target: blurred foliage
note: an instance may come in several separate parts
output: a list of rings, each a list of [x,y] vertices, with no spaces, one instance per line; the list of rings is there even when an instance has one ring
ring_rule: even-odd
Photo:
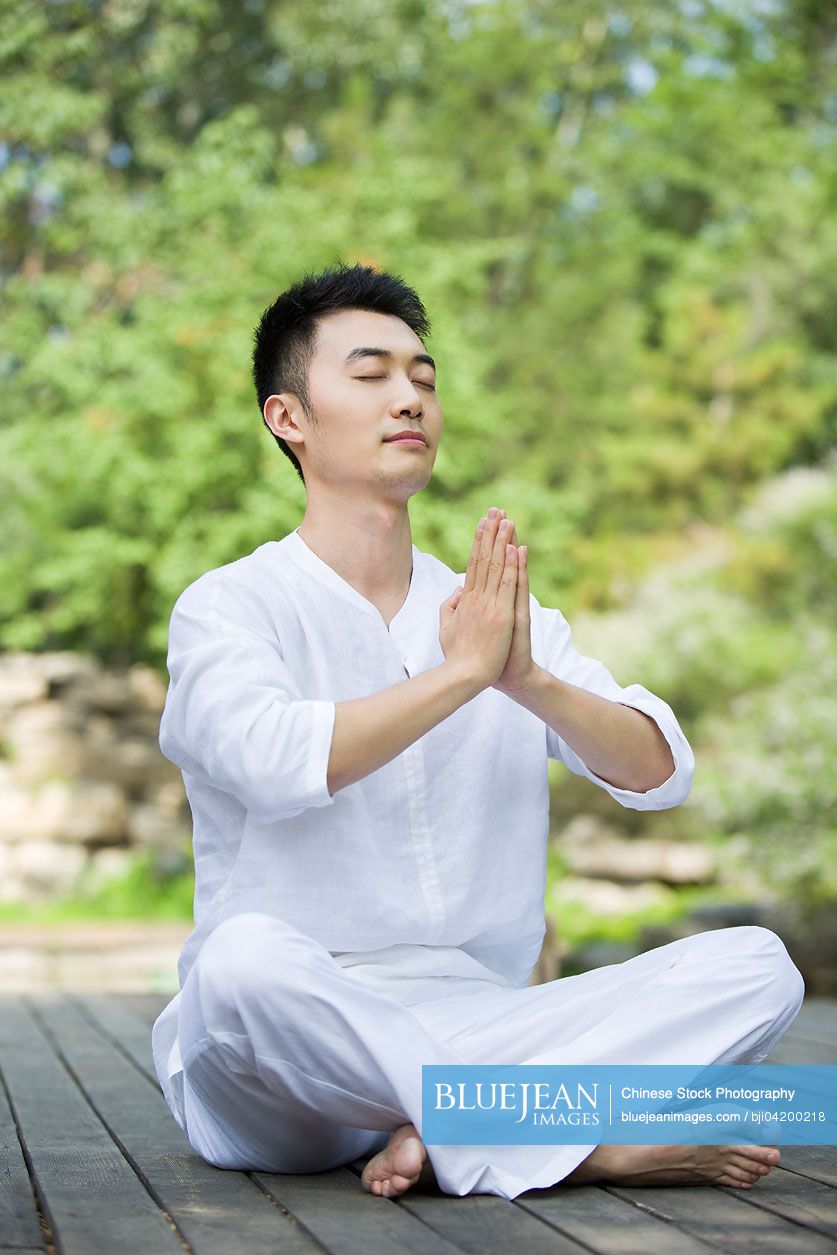
[[[837,894],[837,573],[837,457],[818,468],[797,468],[766,482],[726,528],[703,534],[692,554],[659,566],[639,585],[629,607],[601,616],[580,616],[573,625],[575,646],[584,653],[604,658],[620,684],[637,679],[671,704],[696,752],[697,765],[692,792],[684,806],[662,813],[657,834],[675,838],[707,836],[737,849],[740,876],[755,875],[769,892],[811,901]],[[566,813],[580,798],[560,799],[569,782],[558,778],[554,814]]]
[[[696,791],[677,821],[718,834],[745,831],[766,851],[798,838],[789,880],[817,884],[829,840],[835,736],[826,696],[834,665],[834,489],[764,524],[727,523],[790,469],[826,465],[837,431],[837,188],[834,6],[823,0],[683,0],[553,5],[540,0],[333,0],[321,5],[265,0],[54,0],[0,8],[0,285],[0,486],[6,510],[0,565],[0,648],[89,650],[111,664],[145,660],[164,672],[169,610],[195,577],[295,528],[304,510],[304,489],[261,422],[249,377],[250,334],[263,308],[302,272],[341,258],[391,268],[417,287],[430,311],[446,430],[430,486],[410,504],[416,544],[461,569],[477,516],[493,503],[506,507],[529,550],[533,592],[572,619],[588,611],[637,616],[635,637],[612,632],[597,655],[667,699],[699,752]]]
[[[85,648],[118,663],[138,657],[162,668],[170,605],[194,577],[296,527],[304,507],[303,489],[261,422],[249,382],[249,337],[263,307],[304,269],[341,257],[390,267],[417,285],[431,313],[446,431],[431,485],[413,504],[415,540],[459,569],[477,516],[494,500],[515,516],[541,600],[573,610],[617,606],[629,582],[697,520],[720,522],[765,475],[818,459],[834,440],[837,387],[837,252],[833,9],[824,3],[628,3],[555,6],[532,0],[285,3],[160,0],[57,3],[7,6],[0,15],[0,203],[3,213],[0,462],[8,525],[0,563],[0,645],[17,649]]]
[[[153,850],[135,850],[126,871],[122,875],[105,877],[82,874],[66,894],[48,901],[12,903],[0,903],[0,924],[55,924],[98,919],[157,921],[181,921],[193,918],[194,868],[190,855],[181,859],[159,859]]]

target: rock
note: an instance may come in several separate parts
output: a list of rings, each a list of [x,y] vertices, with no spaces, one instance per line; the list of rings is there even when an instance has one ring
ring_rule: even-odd
[[[114,782],[131,794],[141,796],[152,784],[156,784],[167,764],[157,745],[136,737],[126,738],[118,740],[91,740],[85,745],[81,760],[81,773],[90,777]]]
[[[96,845],[120,843],[126,838],[127,805],[121,790],[115,785],[104,782],[76,782],[53,781],[27,792],[18,789],[6,792],[3,798],[3,817],[0,823],[0,838],[12,843],[54,841]]]
[[[60,690],[95,675],[101,665],[91,656],[70,651],[62,651],[29,656],[37,658],[37,666],[47,680],[52,694],[56,697]]]
[[[627,886],[604,880],[588,879],[580,877],[566,877],[553,886],[549,905],[550,913],[556,918],[559,932],[562,912],[574,903],[580,903],[593,913],[613,917],[640,912],[659,905],[671,902],[674,892],[654,881]]]
[[[83,703],[86,707],[111,714],[124,715],[128,713],[135,700],[126,675],[101,671],[85,677],[74,686],[73,697],[76,702]]]
[[[0,710],[4,723],[0,769],[0,901],[13,902],[67,891],[82,868],[101,878],[123,874],[130,864],[133,846],[169,851],[181,866],[191,833],[191,814],[179,770],[162,755],[157,736],[166,693],[166,681],[144,663],[111,671],[90,656],[66,652],[35,654],[13,652],[0,656]]]
[[[44,674],[32,663],[29,654],[8,654],[0,659],[0,708],[10,710],[17,706],[46,699],[48,692],[48,681]]]
[[[128,818],[128,837],[133,844],[153,847],[178,848],[188,841],[191,827],[181,819],[164,814],[155,804],[139,803],[131,808]]]
[[[691,842],[675,842],[652,838],[638,838],[628,839],[600,834],[579,836],[571,823],[559,843],[561,853],[571,871],[583,876],[601,877],[628,882],[655,880],[668,884],[712,884],[716,878],[715,856],[710,848]]]
[[[110,880],[119,879],[125,876],[131,867],[133,859],[132,853],[129,849],[104,848],[92,852],[88,868],[89,883],[93,886],[104,885]]]
[[[11,861],[12,877],[26,885],[27,894],[33,892],[41,896],[49,896],[62,893],[73,884],[84,868],[87,860],[85,851],[77,846],[43,841],[30,841],[19,845],[6,847],[6,852]]]
[[[603,967],[622,963],[634,957],[640,951],[636,945],[620,942],[600,941],[591,943],[570,951],[564,958],[563,969],[565,975],[577,974]]]
[[[157,724],[165,702],[167,686],[156,672],[150,667],[144,664],[138,663],[131,666],[128,672],[128,682],[129,690],[137,706],[154,714]]]
[[[55,701],[39,701],[18,707],[10,715],[6,723],[5,739],[15,776],[20,781],[35,784],[53,775],[71,777],[80,773],[83,759],[81,735],[84,729],[72,721],[63,703]]]

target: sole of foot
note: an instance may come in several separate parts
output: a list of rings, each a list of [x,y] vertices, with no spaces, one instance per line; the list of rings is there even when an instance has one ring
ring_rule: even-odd
[[[361,1178],[363,1186],[370,1193],[389,1198],[396,1198],[414,1185],[434,1182],[435,1178],[426,1150],[414,1125],[408,1123],[392,1133],[385,1148],[369,1160],[365,1166]]]

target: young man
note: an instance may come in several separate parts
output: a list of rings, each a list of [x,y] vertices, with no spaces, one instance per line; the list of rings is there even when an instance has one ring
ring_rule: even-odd
[[[194,819],[195,926],[180,955],[180,991],[154,1025],[154,1056],[165,1099],[199,1155],[221,1167],[305,1173],[371,1156],[361,1179],[367,1191],[392,1197],[433,1174],[446,1193],[489,1192],[508,1198],[561,1181],[714,1182],[747,1189],[780,1158],[775,1147],[435,1146],[428,1153],[420,1137],[422,1064],[755,1062],[763,1059],[797,1014],[804,993],[801,978],[777,935],[756,927],[720,929],[674,942],[626,962],[538,986],[527,985],[542,944],[549,807],[547,758],[556,758],[633,810],[659,810],[681,804],[690,790],[695,759],[670,706],[637,683],[622,689],[602,663],[575,652],[566,618],[529,594],[526,553],[502,509],[491,508],[476,526],[466,569],[459,574],[412,544],[407,502],[429,482],[444,426],[424,309],[416,293],[393,275],[342,265],[300,281],[265,311],[255,335],[254,378],[263,420],[306,484],[304,521],[293,532],[197,579],[179,597],[172,612],[168,664],[171,680],[159,735],[162,752],[181,767]]]

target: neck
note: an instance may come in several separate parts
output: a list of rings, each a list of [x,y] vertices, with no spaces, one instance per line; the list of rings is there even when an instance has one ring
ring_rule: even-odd
[[[392,506],[379,503],[334,503],[314,509],[309,499],[303,520],[298,529],[300,537],[315,554],[361,594],[373,603],[403,600],[409,590],[412,568],[412,540],[409,516],[405,505]]]

